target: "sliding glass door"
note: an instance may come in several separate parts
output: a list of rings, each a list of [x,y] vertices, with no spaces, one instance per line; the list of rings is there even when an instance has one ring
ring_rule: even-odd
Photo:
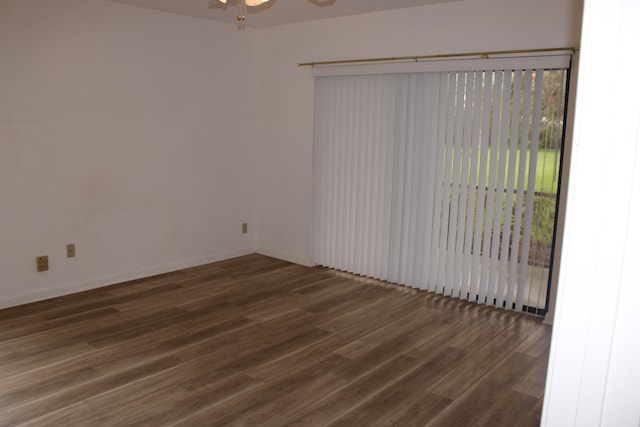
[[[499,307],[540,312],[545,309],[551,261],[562,152],[566,69],[512,69],[316,77],[315,102],[313,260],[316,264]]]

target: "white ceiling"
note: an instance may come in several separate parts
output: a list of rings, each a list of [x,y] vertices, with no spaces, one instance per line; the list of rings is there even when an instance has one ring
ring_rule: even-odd
[[[246,27],[260,28],[297,22],[353,15],[386,10],[457,1],[462,0],[271,0],[261,6],[247,7],[246,19],[245,23]],[[235,24],[237,12],[237,0],[228,0],[228,5],[223,5],[216,0],[108,0],[113,2],[166,12]]]

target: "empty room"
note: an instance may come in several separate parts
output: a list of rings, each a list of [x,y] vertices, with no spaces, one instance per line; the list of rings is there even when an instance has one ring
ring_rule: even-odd
[[[427,426],[637,426],[640,421],[637,310],[639,265],[638,88],[629,82],[629,73],[640,65],[632,53],[639,37],[639,5],[627,0],[61,0],[0,0],[0,426],[232,425],[245,426]]]

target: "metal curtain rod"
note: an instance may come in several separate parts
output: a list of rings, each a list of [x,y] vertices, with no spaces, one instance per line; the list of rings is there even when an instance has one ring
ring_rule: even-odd
[[[574,53],[579,49],[576,47],[565,47],[563,48],[526,49],[516,50],[495,51],[483,52],[474,52],[450,54],[425,55],[417,56],[391,57],[343,60],[325,61],[302,63],[298,63],[298,67],[311,66],[311,67],[325,65],[353,64],[360,63],[380,62],[403,61],[415,61],[424,60],[475,56],[487,57],[494,55],[507,55],[512,54],[535,53],[566,51],[570,51]]]

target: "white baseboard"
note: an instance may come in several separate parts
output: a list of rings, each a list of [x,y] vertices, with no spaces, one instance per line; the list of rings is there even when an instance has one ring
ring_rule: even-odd
[[[309,257],[302,255],[298,254],[294,254],[282,251],[266,248],[259,248],[255,252],[263,255],[282,260],[309,267],[313,266]]]
[[[43,300],[106,286],[123,282],[170,272],[232,258],[255,253],[255,248],[247,248],[242,250],[223,252],[204,257],[189,259],[155,266],[125,273],[116,274],[70,283],[55,287],[28,292],[22,294],[9,296],[0,300],[0,309]]]

